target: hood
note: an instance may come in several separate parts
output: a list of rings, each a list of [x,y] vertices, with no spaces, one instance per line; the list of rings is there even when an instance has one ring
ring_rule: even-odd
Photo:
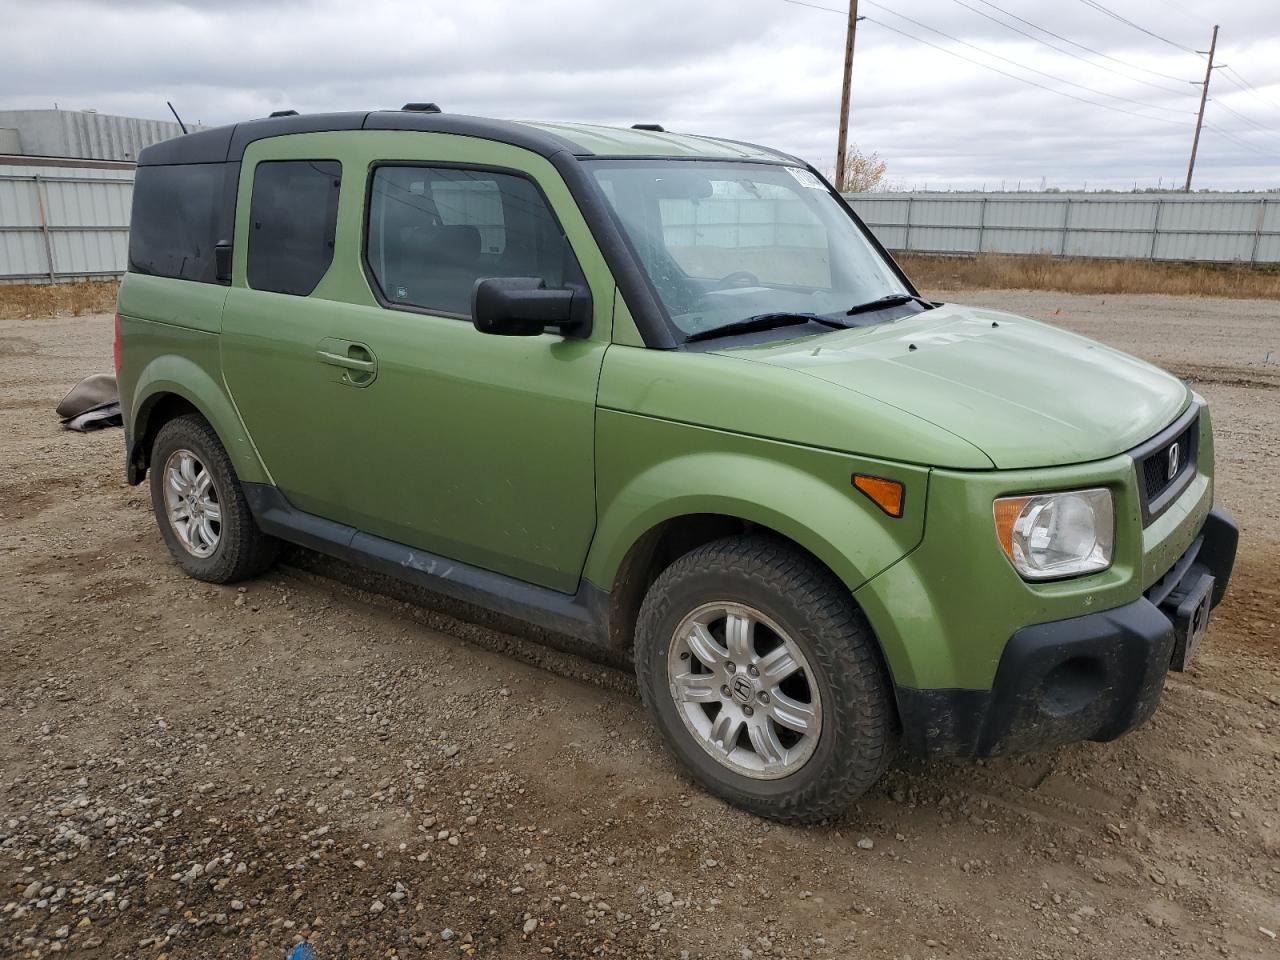
[[[783,343],[726,350],[725,355],[785,367],[892,405],[971,442],[1003,469],[1061,465],[1102,459],[1130,449],[1172,421],[1187,405],[1191,393],[1179,380],[1152,365],[1088,339],[1028,318],[948,304],[901,320]]]

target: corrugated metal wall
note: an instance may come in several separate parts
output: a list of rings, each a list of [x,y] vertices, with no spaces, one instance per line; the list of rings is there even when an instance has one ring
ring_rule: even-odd
[[[867,193],[847,195],[852,205],[885,246],[894,251],[960,254],[985,252],[1019,254],[1041,253],[1085,257],[1217,262],[1280,263],[1280,194],[1063,194]]]
[[[80,164],[55,165],[0,161],[0,283],[57,281],[89,277],[117,277],[125,270],[133,178],[133,167]]]
[[[144,147],[182,135],[182,129],[176,122],[101,114],[93,111],[65,110],[0,110],[0,130],[8,129],[12,143],[4,147],[4,151],[28,156],[126,161],[135,161]],[[191,131],[204,128],[190,124]]]
[[[1187,261],[1280,263],[1280,196],[1263,194],[919,194],[875,193],[848,195],[853,206],[887,247],[896,251],[965,254],[982,252]],[[125,270],[133,172],[132,165],[65,161],[34,161],[11,157],[0,159],[0,282],[35,282],[118,276]],[[724,229],[743,229],[735,217],[727,217]]]

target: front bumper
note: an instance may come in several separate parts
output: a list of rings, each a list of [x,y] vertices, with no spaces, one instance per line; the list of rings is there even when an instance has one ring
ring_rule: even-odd
[[[1187,635],[1175,622],[1187,596],[1210,575],[1213,579],[1211,606],[1220,603],[1232,572],[1238,536],[1237,527],[1225,509],[1212,509],[1192,544],[1170,569],[1137,600],[1110,610],[1024,627],[1013,634],[1002,653],[991,690],[897,688],[905,745],[910,753],[929,756],[1002,754],[1043,748],[1082,740],[1109,741],[1145,722],[1156,709],[1165,677]]]

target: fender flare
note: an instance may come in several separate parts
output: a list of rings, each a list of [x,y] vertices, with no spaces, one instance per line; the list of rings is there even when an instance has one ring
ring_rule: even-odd
[[[810,472],[788,464],[736,453],[705,451],[660,461],[631,479],[602,507],[583,577],[603,592],[611,592],[632,548],[663,523],[686,516],[713,514],[747,521],[790,539],[830,569],[854,597],[854,592],[913,550],[923,537],[923,513],[927,492],[927,470],[918,470],[921,482],[908,485],[908,514],[918,518],[914,525],[894,528],[874,513],[878,508],[847,488],[837,487]],[[909,654],[892,641],[880,641],[890,673],[900,664],[910,673]],[[668,496],[668,492],[687,490],[689,476],[715,477],[719,489]],[[875,620],[885,612],[864,611],[880,638]],[[897,638],[897,631],[885,631],[886,636]]]
[[[143,462],[140,456],[146,453],[139,448],[150,431],[149,417],[165,396],[176,396],[190,404],[210,423],[230,457],[240,482],[271,483],[271,479],[260,459],[232,401],[224,386],[199,365],[188,359],[167,353],[150,361],[139,374],[128,405],[129,416],[126,420],[127,464],[130,483],[141,482],[141,470],[134,466]]]

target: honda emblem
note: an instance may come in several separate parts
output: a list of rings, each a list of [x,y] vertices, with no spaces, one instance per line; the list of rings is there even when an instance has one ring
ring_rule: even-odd
[[[1175,478],[1178,472],[1180,464],[1180,447],[1179,443],[1175,442],[1168,448],[1167,478],[1170,482]]]

